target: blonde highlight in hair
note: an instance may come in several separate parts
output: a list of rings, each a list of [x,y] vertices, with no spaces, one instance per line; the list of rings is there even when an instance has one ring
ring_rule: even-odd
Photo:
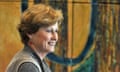
[[[51,25],[58,21],[59,23],[60,21],[59,25],[62,21],[63,19],[62,11],[60,10],[56,10],[51,7],[52,6],[41,4],[37,4],[32,7],[25,11],[25,14],[24,12],[22,18],[23,22],[27,23],[36,24],[40,23],[43,24]]]

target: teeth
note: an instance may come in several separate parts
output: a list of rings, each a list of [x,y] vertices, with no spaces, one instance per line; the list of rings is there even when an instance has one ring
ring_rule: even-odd
[[[49,42],[47,43],[51,46],[55,46],[57,44],[54,42]]]

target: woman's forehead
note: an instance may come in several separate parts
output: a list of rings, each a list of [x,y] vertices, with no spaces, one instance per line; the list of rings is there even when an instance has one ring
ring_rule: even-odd
[[[47,27],[49,27],[58,28],[58,22],[55,23]]]
[[[43,29],[50,29],[48,28],[53,29],[58,29],[58,22],[56,22],[56,23],[45,27],[41,27],[39,28],[40,30]]]
[[[42,28],[53,28],[51,27],[56,28],[58,28],[58,22],[55,23],[50,25],[49,25],[45,27]]]

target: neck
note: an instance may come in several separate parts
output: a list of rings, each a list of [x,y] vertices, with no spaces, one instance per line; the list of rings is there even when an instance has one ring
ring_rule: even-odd
[[[31,49],[34,50],[34,51],[42,61],[44,58],[47,54],[39,50],[37,50],[38,48],[37,49],[33,43],[29,43],[27,44],[31,47],[29,48],[33,48]]]

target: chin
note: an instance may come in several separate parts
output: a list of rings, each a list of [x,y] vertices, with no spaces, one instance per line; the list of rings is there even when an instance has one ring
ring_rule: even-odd
[[[56,51],[55,50],[54,46],[53,48],[52,46],[49,51],[52,52]]]

